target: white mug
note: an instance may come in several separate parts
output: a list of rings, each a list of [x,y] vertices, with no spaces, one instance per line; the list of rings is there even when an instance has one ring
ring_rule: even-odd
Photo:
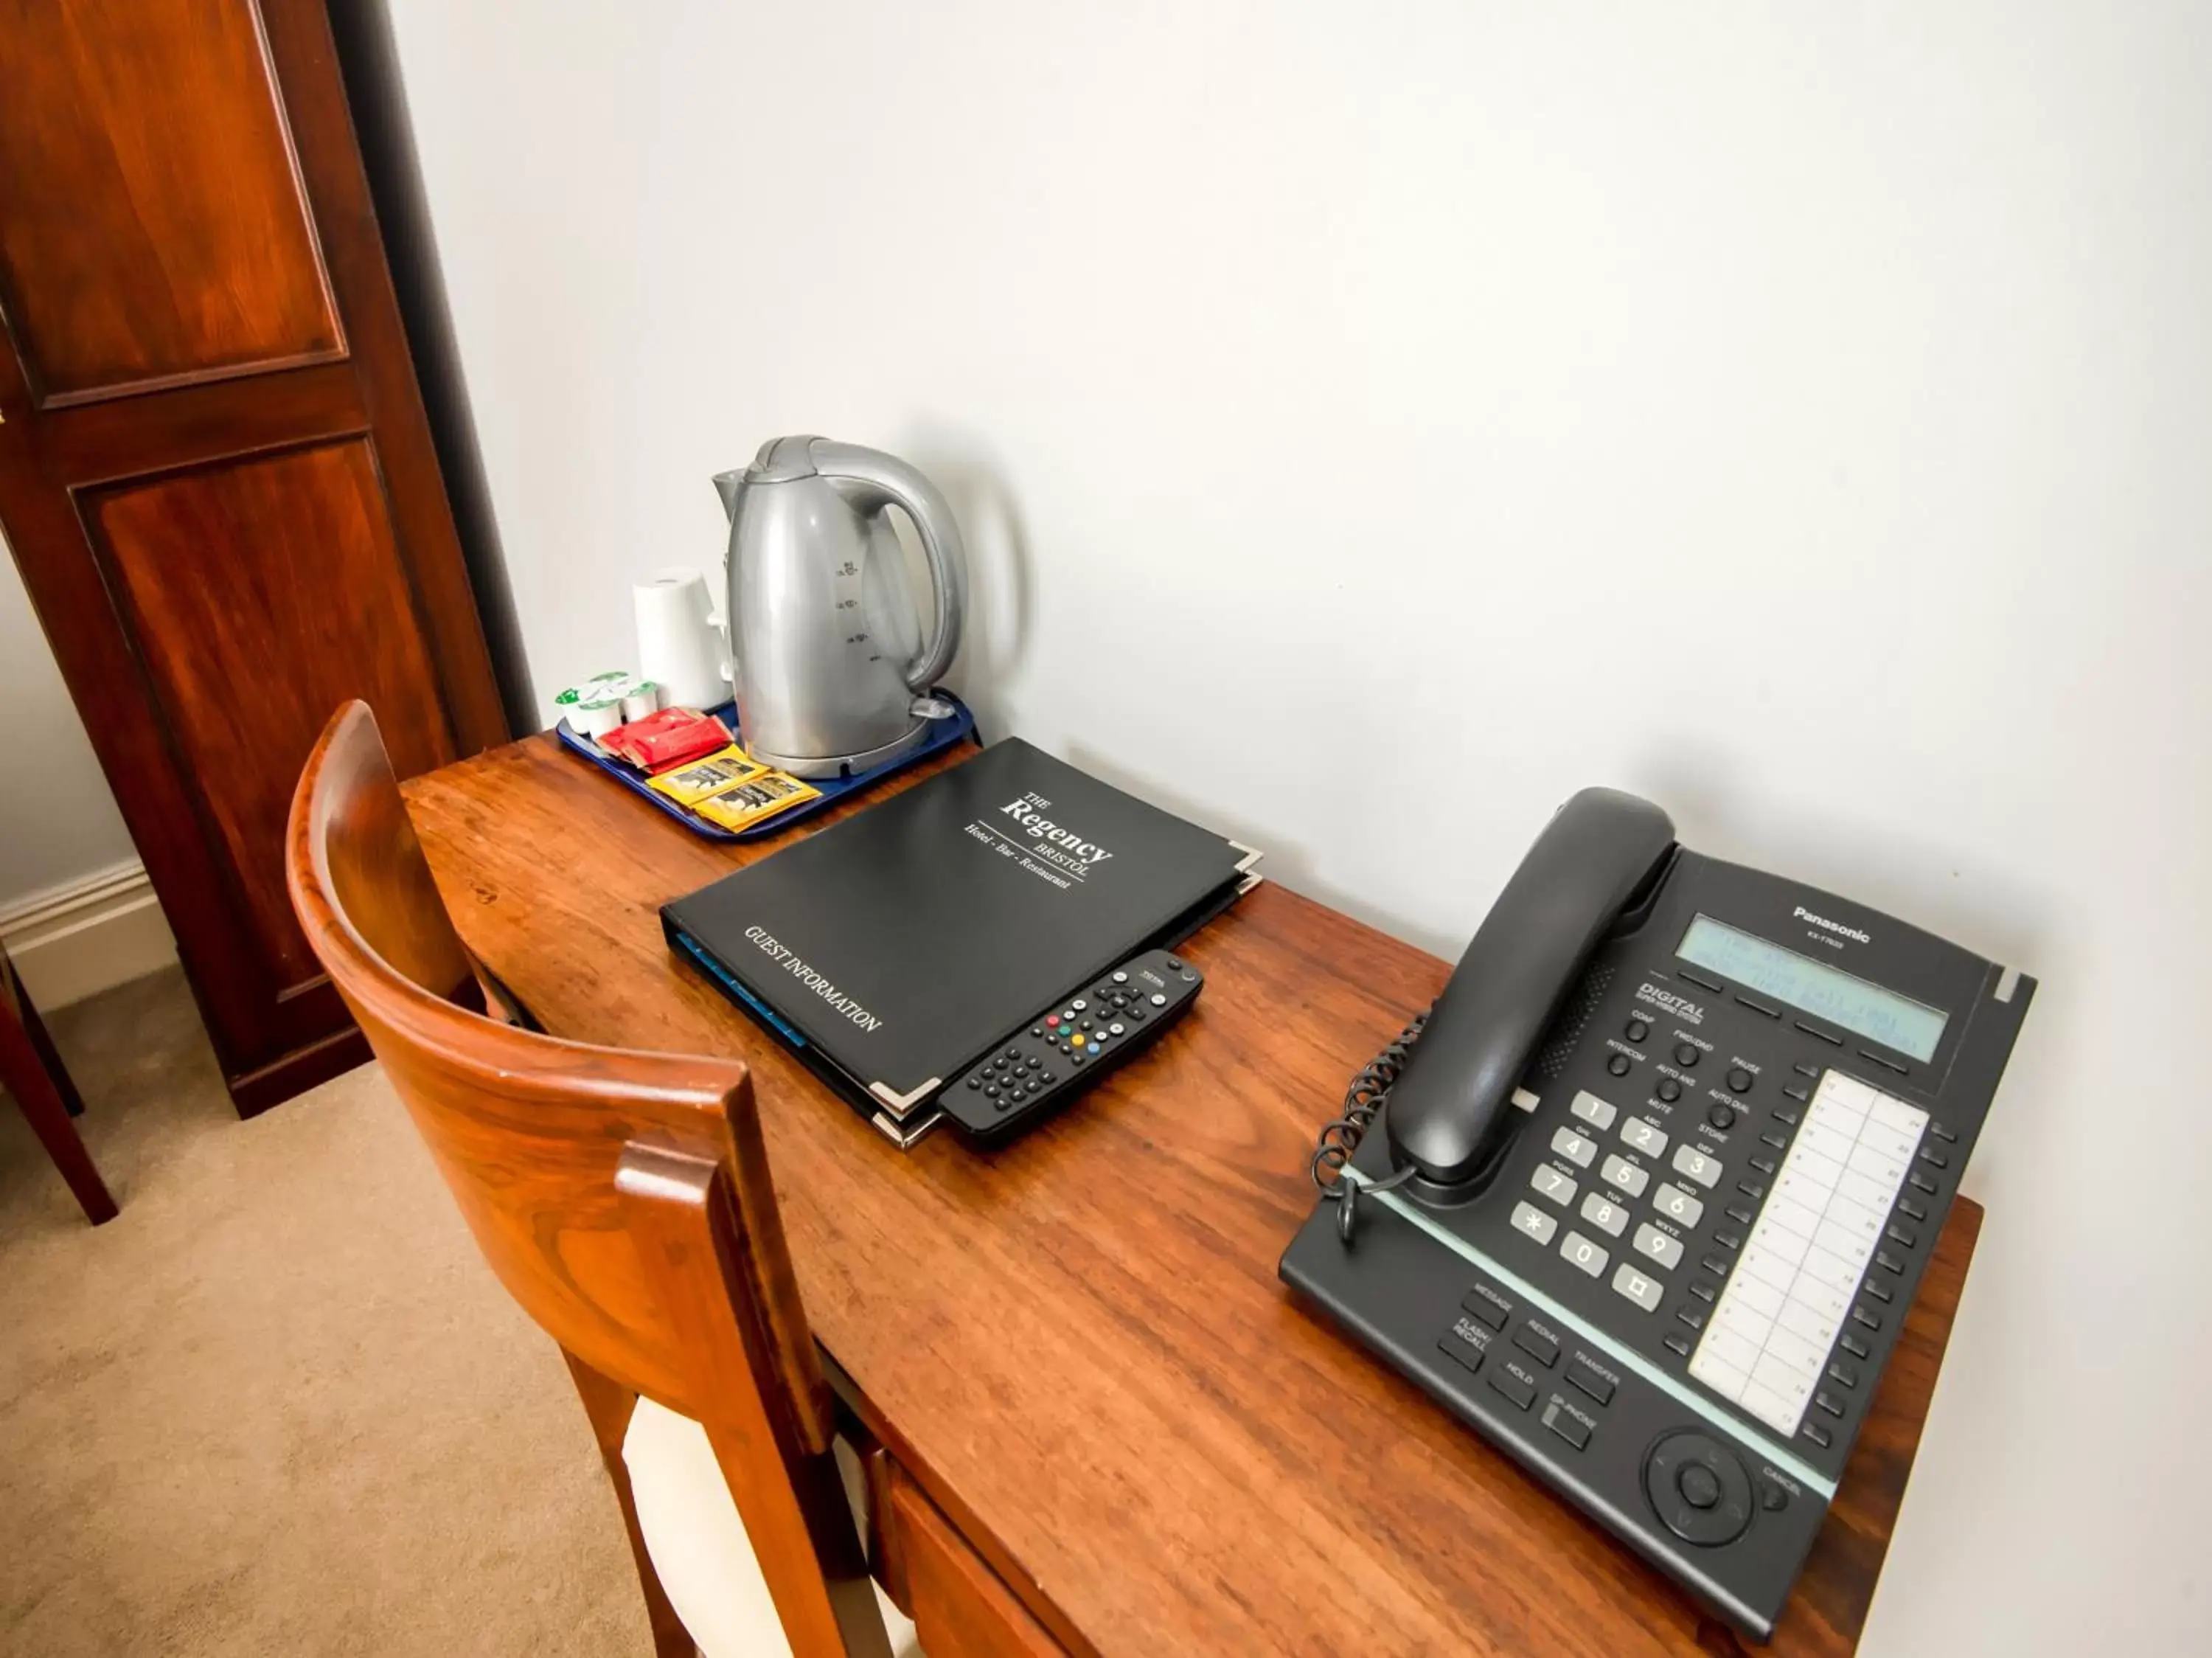
[[[708,710],[731,700],[733,691],[720,619],[715,615],[706,577],[697,569],[674,567],[659,571],[651,581],[634,586],[641,676],[660,684],[665,705]]]

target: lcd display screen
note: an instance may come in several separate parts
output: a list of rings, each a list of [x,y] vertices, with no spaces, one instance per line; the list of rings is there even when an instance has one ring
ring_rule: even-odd
[[[1947,1014],[1700,914],[1695,917],[1677,948],[1679,958],[1721,975],[1753,991],[1819,1017],[1923,1063],[1933,1056],[1948,1020]]]

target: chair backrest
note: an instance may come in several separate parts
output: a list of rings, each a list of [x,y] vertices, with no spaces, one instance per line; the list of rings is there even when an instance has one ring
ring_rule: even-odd
[[[735,1061],[629,1051],[573,1043],[488,1020],[453,999],[475,990],[471,960],[439,896],[369,709],[356,701],[335,715],[310,756],[293,801],[287,844],[288,888],[306,936],[410,1112],[488,1262],[514,1298],[575,1361],[704,1425],[796,1654],[886,1652],[881,1621],[830,1452],[832,1407],[788,1259],[746,1068]]]

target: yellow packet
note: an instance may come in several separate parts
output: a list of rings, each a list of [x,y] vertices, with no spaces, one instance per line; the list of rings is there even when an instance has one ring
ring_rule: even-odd
[[[761,777],[769,769],[751,759],[734,744],[648,780],[651,788],[684,806],[696,808],[702,800]]]
[[[798,778],[778,771],[763,769],[759,776],[694,803],[692,809],[700,816],[724,828],[734,831],[750,828],[784,811],[820,797],[820,791]]]

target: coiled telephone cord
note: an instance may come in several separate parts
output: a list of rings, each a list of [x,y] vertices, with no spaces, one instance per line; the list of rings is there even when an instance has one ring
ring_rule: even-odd
[[[1322,1198],[1339,1202],[1338,1229],[1341,1240],[1349,1246],[1356,1222],[1358,1185],[1343,1173],[1382,1106],[1431,1015],[1425,1010],[1407,1025],[1372,1061],[1355,1076],[1347,1089],[1342,1114],[1322,1128],[1310,1162],[1310,1175]],[[1370,1191],[1387,1191],[1404,1182],[1416,1172],[1411,1165],[1382,1180],[1366,1183]]]

